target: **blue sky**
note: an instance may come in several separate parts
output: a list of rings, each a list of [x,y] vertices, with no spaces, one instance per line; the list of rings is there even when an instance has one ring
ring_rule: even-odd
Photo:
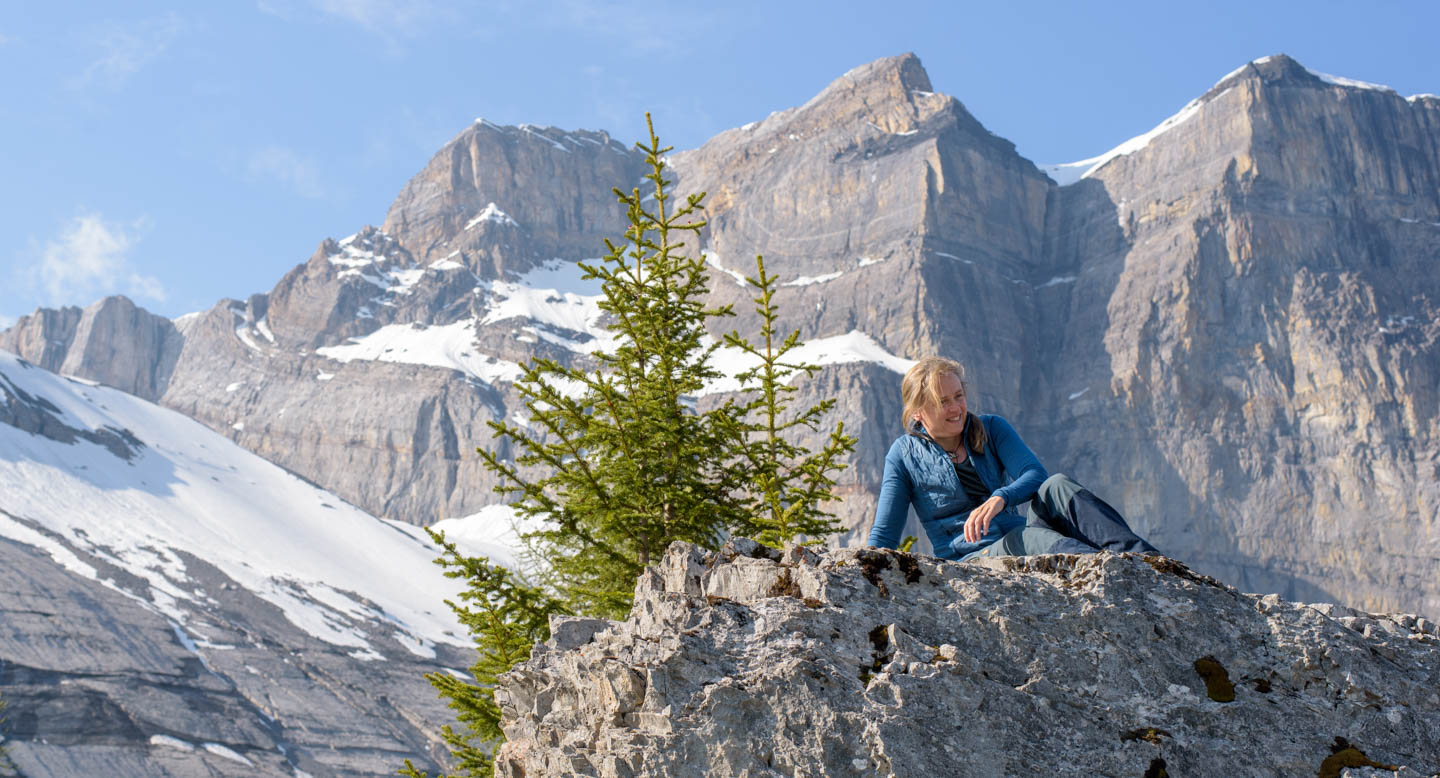
[[[395,195],[444,143],[475,119],[606,130],[627,143],[639,138],[646,109],[654,113],[663,141],[693,148],[715,133],[802,103],[848,69],[877,58],[913,50],[922,60],[936,89],[956,97],[984,124],[1038,164],[1091,157],[1150,129],[1233,69],[1254,58],[1284,51],[1314,70],[1391,86],[1401,94],[1440,93],[1440,2],[1378,3],[1365,7],[1331,2],[815,2],[643,3],[620,0],[449,2],[445,0],[235,0],[231,2],[12,2],[0,12],[0,325],[43,305],[85,305],[107,294],[124,293],[154,312],[173,316],[268,289],[328,236],[342,237],[381,220]]]

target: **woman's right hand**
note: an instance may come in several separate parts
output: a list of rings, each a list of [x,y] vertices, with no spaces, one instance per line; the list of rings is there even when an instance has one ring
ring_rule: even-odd
[[[966,541],[971,543],[978,542],[988,531],[992,519],[1002,511],[1006,504],[1004,498],[998,495],[993,495],[970,513],[964,527],[964,536]]]

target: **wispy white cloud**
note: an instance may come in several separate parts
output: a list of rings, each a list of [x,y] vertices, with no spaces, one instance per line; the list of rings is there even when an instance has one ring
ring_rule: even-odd
[[[134,297],[159,301],[163,301],[168,297],[159,279],[152,276],[144,276],[137,273],[130,273],[127,280],[130,295]]]
[[[98,56],[82,71],[67,82],[71,88],[83,88],[93,86],[116,88],[122,85],[132,76],[163,53],[184,30],[184,23],[176,14],[170,13],[163,16],[132,23],[112,23],[100,28],[91,45],[97,50]]]
[[[137,273],[131,262],[130,255],[145,224],[144,219],[128,224],[110,221],[96,214],[81,214],[66,224],[57,237],[47,242],[40,248],[38,262],[31,268],[30,283],[41,290],[51,304],[86,304],[98,296],[120,292],[138,298],[164,302],[166,293],[159,279]]]
[[[15,324],[17,318],[3,314],[0,314],[0,330],[7,329]]]
[[[310,199],[319,199],[325,197],[325,188],[322,184],[317,163],[311,158],[284,146],[272,145],[257,150],[251,154],[246,164],[247,178],[253,182],[264,181],[276,182],[298,195]]]

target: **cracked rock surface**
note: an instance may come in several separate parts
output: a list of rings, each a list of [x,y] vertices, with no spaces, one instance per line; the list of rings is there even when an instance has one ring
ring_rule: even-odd
[[[875,549],[777,551],[739,538],[715,554],[678,542],[637,584],[634,608],[625,622],[559,618],[552,638],[501,680],[496,692],[508,741],[501,750],[496,773],[505,776],[901,776],[1106,775],[1118,776],[1433,775],[1440,771],[1440,627],[1422,617],[1380,614],[1244,594],[1163,557],[1051,555],[963,564]]]

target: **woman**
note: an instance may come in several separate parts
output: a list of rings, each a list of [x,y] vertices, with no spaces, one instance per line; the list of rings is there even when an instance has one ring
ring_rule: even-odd
[[[881,492],[868,544],[893,549],[898,543],[912,504],[938,557],[961,561],[978,556],[1011,556],[1048,553],[1094,553],[1101,549],[1156,554],[1158,550],[1134,534],[1116,510],[1064,474],[1050,476],[1007,421],[998,415],[975,416],[967,410],[963,366],[953,360],[929,356],[908,370],[901,387],[905,435],[896,440],[887,454]],[[1029,500],[1024,516],[1016,509]]]

